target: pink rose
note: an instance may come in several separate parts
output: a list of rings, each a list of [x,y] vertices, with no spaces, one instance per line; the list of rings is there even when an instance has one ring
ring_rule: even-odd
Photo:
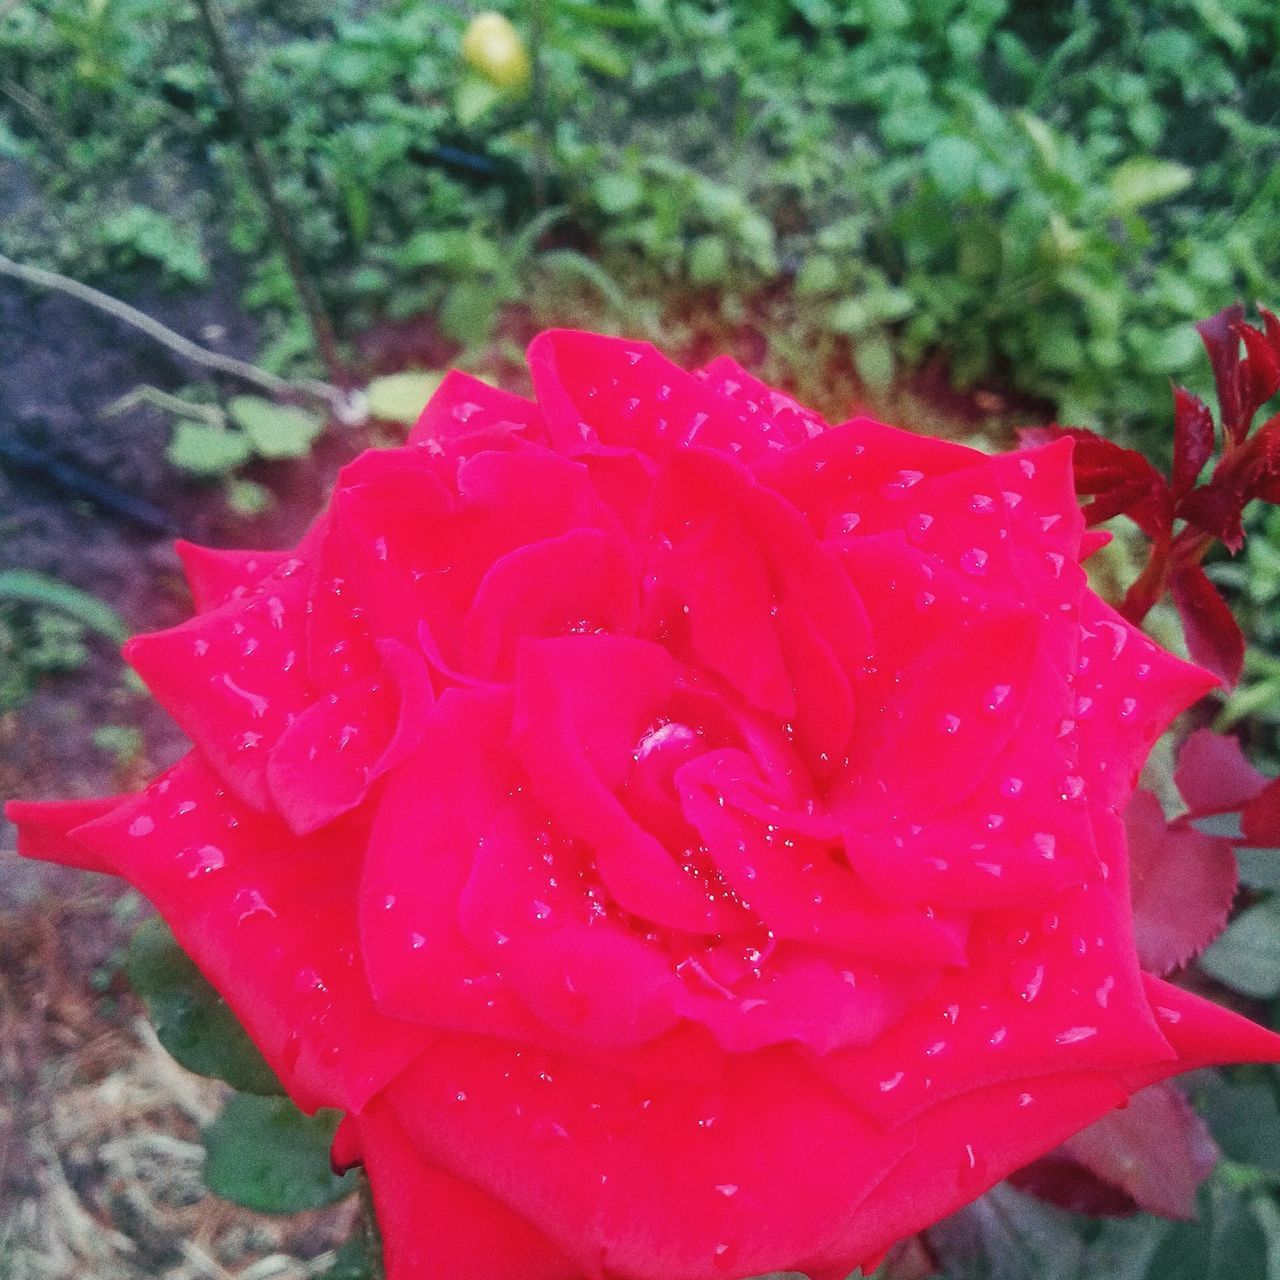
[[[65,805],[11,807],[27,852],[125,876],[147,895],[237,1013],[298,1104],[346,1109],[336,1158],[368,1167],[393,1280],[709,1279],[791,1269],[833,1279],[953,1210],[1161,1078],[1215,1061],[1280,1059],[1280,1037],[1141,971],[1135,949],[1122,812],[1155,737],[1214,680],[1160,649],[1088,590],[1080,562],[1092,547],[1073,494],[1070,439],[996,458],[858,418],[833,427],[723,358],[690,375],[642,343],[553,331],[532,344],[533,403],[451,374],[402,449],[367,453],[343,471],[330,506],[291,554],[182,550],[199,612],[188,624],[131,641],[126,656],[195,742],[193,752],[139,795]]]

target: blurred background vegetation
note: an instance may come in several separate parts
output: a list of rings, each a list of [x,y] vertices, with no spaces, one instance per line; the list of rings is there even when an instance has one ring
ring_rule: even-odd
[[[1192,324],[1238,298],[1280,304],[1280,3],[1254,0],[514,0],[476,28],[480,5],[424,0],[217,0],[243,103],[212,51],[198,0],[0,0],[0,256],[96,287],[289,384],[282,397],[171,359],[140,335],[46,307],[27,285],[0,280],[0,554],[0,744],[17,764],[0,774],[4,794],[54,788],[77,750],[84,791],[131,783],[165,758],[169,741],[107,649],[125,629],[174,619],[173,565],[159,549],[174,530],[235,543],[284,539],[311,511],[331,469],[364,444],[394,442],[449,364],[520,388],[522,348],[535,329],[556,323],[649,337],[683,361],[727,351],[837,420],[862,404],[917,428],[1002,444],[1016,421],[1093,426],[1167,464],[1172,446],[1170,380],[1209,395],[1212,380]],[[971,1231],[1014,1238],[996,1279],[1280,1280],[1276,1076],[1259,1068],[1200,1090],[1229,1161],[1207,1192],[1201,1227],[1128,1224],[1093,1239],[1023,1201],[997,1202]],[[1280,515],[1254,516],[1245,552],[1212,568],[1239,610],[1252,645],[1244,683],[1219,711],[1273,773],[1280,764]],[[186,1247],[169,1257],[161,1229],[136,1260],[164,1276],[315,1274],[326,1237],[242,1242],[207,1269]],[[134,909],[119,902],[52,917],[54,930],[98,921],[107,942],[89,958],[103,1000],[123,999],[118,948]],[[1262,1017],[1280,995],[1280,927],[1235,940]],[[12,960],[0,1012],[50,1006],[49,975]],[[173,1234],[193,1230],[141,1174],[132,1186]],[[30,1276],[84,1275],[84,1255],[70,1256]],[[1270,903],[1269,873],[1255,873],[1250,903]],[[93,1242],[80,1221],[57,1218],[56,1232]],[[31,1087],[30,1069],[8,1065],[11,1092]],[[99,1280],[137,1273],[101,1255]],[[137,1073],[125,1047],[100,1070]],[[341,388],[346,400],[314,394],[319,378]],[[1123,541],[1106,571],[1128,574]],[[188,1097],[186,1125],[212,1104]]]

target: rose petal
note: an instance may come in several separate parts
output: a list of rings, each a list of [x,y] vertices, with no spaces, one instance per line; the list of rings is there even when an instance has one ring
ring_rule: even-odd
[[[545,638],[568,632],[606,631],[625,634],[635,633],[639,612],[635,572],[621,544],[597,529],[581,529],[522,547],[497,560],[481,581],[471,608],[464,621],[461,650],[469,670],[489,679],[509,679],[514,669],[517,644],[521,638]]]
[[[316,702],[290,724],[271,751],[266,777],[274,806],[297,835],[314,831],[360,804],[376,780],[412,752],[422,735],[424,718],[434,698],[425,661],[419,655],[395,641],[381,641],[378,646],[386,669],[380,676],[357,682]]]
[[[688,442],[714,418],[721,434],[732,434],[735,425],[748,425],[747,415],[714,390],[668,360],[650,344],[567,330],[552,330],[537,336],[528,349],[528,362],[537,399],[556,449],[568,455],[625,449],[661,456],[676,446]]]
[[[874,1258],[899,1239],[927,1227],[971,1201],[1030,1160],[1124,1102],[1127,1092],[1110,1077],[1099,1072],[1052,1075],[1036,1081],[1005,1083],[963,1094],[931,1108],[915,1121],[913,1148],[852,1212],[833,1220],[834,1228],[824,1248],[797,1264],[809,1273],[842,1265],[852,1258]]]
[[[68,801],[33,802],[13,800],[4,805],[4,816],[17,827],[17,852],[22,856],[89,871],[116,874],[114,865],[73,838],[71,833],[77,828],[107,814],[131,800],[133,796],[123,795]]]
[[[744,905],[779,938],[829,945],[847,954],[914,967],[964,964],[966,927],[959,919],[926,909],[890,906],[870,893],[843,861],[837,829],[832,825],[825,840],[802,833],[786,810],[759,800],[750,792],[755,773],[748,758],[738,752],[726,751],[706,754],[679,770],[676,780],[687,816],[699,832],[711,858]]]
[[[225,998],[297,1103],[309,1110],[324,1104],[359,1109],[435,1035],[385,1017],[376,1011],[358,961],[355,910],[356,875],[365,834],[360,824],[334,824],[318,835],[299,839],[272,817],[254,813],[226,791],[217,775],[193,753],[138,795],[76,830],[74,838],[113,867],[155,904],[186,951]]]
[[[500,691],[447,690],[427,718],[420,748],[388,776],[378,804],[363,861],[359,892],[359,916],[365,966],[378,1007],[387,1014],[443,1028],[470,1029],[497,1036],[536,1037],[539,1027],[488,961],[472,951],[458,924],[458,902],[471,874],[476,851],[514,780],[504,746],[510,729],[510,700]]]
[[[725,1060],[721,1079],[702,1084],[629,1076],[561,1054],[453,1036],[432,1048],[388,1090],[387,1098],[421,1160],[465,1176],[543,1232],[587,1274],[684,1277],[705,1280],[775,1271],[814,1251],[900,1155],[910,1138],[883,1136],[820,1085],[792,1052],[777,1050]]]
[[[579,1280],[580,1270],[564,1258],[549,1240],[522,1218],[472,1184],[423,1161],[407,1139],[389,1106],[377,1099],[356,1119],[359,1141],[370,1180],[379,1223],[386,1280],[493,1280],[497,1277],[518,1275],[521,1280]]]
[[[656,923],[697,933],[732,927],[723,906],[707,896],[657,841],[635,823],[611,790],[625,779],[634,749],[674,689],[674,668],[669,653],[653,643],[628,637],[587,635],[521,643],[517,661],[513,745],[537,796],[564,831],[588,842],[594,849],[598,871],[613,900],[625,910]]]
[[[173,545],[181,561],[186,579],[198,613],[215,609],[253,589],[288,557],[288,552],[221,549],[207,548],[179,538]]]
[[[443,379],[408,436],[407,445],[423,449],[430,456],[450,455],[460,457],[510,444],[538,440],[545,432],[537,406],[529,401],[494,387],[459,370],[451,370]]]
[[[236,794],[254,809],[265,810],[270,802],[265,771],[270,750],[293,719],[310,705],[314,697],[305,667],[306,625],[310,579],[307,562],[291,556],[266,577],[252,592],[174,628],[132,638],[123,649],[126,659]]]

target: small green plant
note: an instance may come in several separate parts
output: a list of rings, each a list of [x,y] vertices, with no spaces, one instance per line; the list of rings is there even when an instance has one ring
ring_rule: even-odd
[[[0,570],[0,712],[16,709],[29,697],[41,677],[74,671],[82,667],[89,658],[89,637],[94,634],[119,646],[129,634],[122,618],[108,604],[85,592],[43,574],[26,570]]]

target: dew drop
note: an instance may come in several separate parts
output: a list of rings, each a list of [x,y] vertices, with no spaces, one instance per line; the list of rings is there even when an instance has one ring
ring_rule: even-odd
[[[984,705],[986,710],[991,713],[996,712],[1008,699],[1012,691],[1012,686],[1007,684],[997,684],[988,691]]]
[[[911,517],[908,523],[908,533],[915,538],[922,538],[928,531],[934,522],[934,518],[930,513],[918,512]]]
[[[1013,981],[1014,991],[1018,998],[1027,1003],[1031,1003],[1038,997],[1042,990],[1045,974],[1044,964],[1034,964],[1029,969],[1020,966],[1015,973]]]
[[[1097,1034],[1099,1028],[1091,1026],[1073,1026],[1055,1035],[1055,1042],[1060,1045],[1068,1045],[1080,1042],[1091,1038]]]
[[[904,469],[898,473],[896,478],[882,487],[882,495],[887,499],[896,499],[904,497],[906,493],[924,479],[924,472]]]
[[[963,552],[960,557],[960,566],[963,571],[974,576],[980,576],[986,574],[989,557],[989,553],[984,549],[977,547],[972,547]]]
[[[128,827],[128,835],[135,837],[143,837],[151,834],[156,829],[154,819],[147,815],[138,815]]]

